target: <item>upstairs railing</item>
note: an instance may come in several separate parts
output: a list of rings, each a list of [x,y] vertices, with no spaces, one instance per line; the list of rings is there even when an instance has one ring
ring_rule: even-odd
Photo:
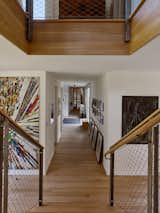
[[[139,10],[146,0],[125,0],[125,11],[124,9],[125,13],[125,41],[128,42],[131,40],[131,23],[132,19],[134,16]]]
[[[33,16],[34,20],[48,20],[67,19],[103,19],[110,18],[108,19],[117,18],[124,18],[124,6],[125,0],[73,0],[22,0],[18,0],[23,9],[26,9],[29,1],[32,1],[33,5]]]
[[[151,213],[159,213],[159,206],[160,202],[159,198],[160,187],[159,183],[160,178],[159,161],[160,154],[159,151],[159,131],[160,113],[160,109],[158,109],[138,125],[126,135],[120,139],[117,143],[110,147],[108,151],[104,154],[107,160],[110,154],[110,205],[117,209],[118,207],[118,212],[132,213],[142,213],[146,212]]]
[[[4,112],[0,111],[0,212],[5,213],[24,213],[28,212],[33,207],[37,206],[41,206],[43,201],[43,147],[19,126],[9,117]]]
[[[33,21],[37,20],[59,20],[70,19],[74,20],[81,19],[87,19],[85,20],[92,19],[125,19],[125,24],[124,41],[129,42],[131,38],[131,20],[140,8],[145,1],[146,0],[73,0],[17,0],[20,5],[26,14],[26,37],[28,41],[32,41]]]

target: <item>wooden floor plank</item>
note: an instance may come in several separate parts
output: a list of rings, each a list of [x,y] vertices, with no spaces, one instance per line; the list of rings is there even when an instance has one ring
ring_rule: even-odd
[[[105,213],[109,212],[114,213],[120,213],[120,210],[116,210],[116,208],[109,207],[108,203],[109,197],[108,178],[105,174],[104,170],[101,165],[98,165],[96,161],[95,152],[91,149],[87,133],[78,126],[65,125],[63,135],[60,142],[57,146],[56,153],[55,157],[52,162],[47,176],[45,177],[44,184],[44,207],[35,208],[30,211],[33,213],[87,213]]]

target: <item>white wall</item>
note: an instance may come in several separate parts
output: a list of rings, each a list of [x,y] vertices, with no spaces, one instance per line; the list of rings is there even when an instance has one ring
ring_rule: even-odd
[[[47,172],[48,169],[51,161],[53,157],[55,152],[56,138],[56,121],[57,123],[56,116],[56,81],[53,74],[48,72],[46,74],[46,134],[45,151],[46,155],[45,156],[45,164],[46,164],[45,168],[45,172]],[[54,115],[54,122],[52,125],[50,121],[51,115],[52,107],[53,105]]]
[[[125,71],[121,72],[115,71],[104,74],[101,78],[97,80],[96,89],[96,96],[104,101],[105,107],[105,117],[104,126],[99,126],[104,135],[104,151],[105,151],[118,140],[121,138],[122,110],[122,96],[160,96],[160,85],[159,81],[160,77],[160,73],[155,71],[149,72],[145,72]],[[117,162],[120,162],[116,165],[117,173],[121,174],[125,167],[126,174],[132,174],[132,170],[130,166],[135,158],[136,160],[137,167],[134,167],[134,173],[136,170],[138,174],[146,172],[146,164],[144,165],[141,161],[140,155],[142,154],[144,160],[147,158],[147,150],[145,146],[141,147],[140,145],[130,145],[125,148],[121,150],[117,156]],[[104,159],[103,165],[107,173],[109,172],[109,165],[108,161]],[[123,161],[125,164],[122,165]],[[141,152],[138,151],[141,150]]]
[[[67,117],[69,114],[69,86],[68,85],[64,85],[63,90],[63,117]]]
[[[57,144],[60,140],[60,139],[62,132],[62,93],[63,89],[60,82],[58,81],[57,80],[56,93],[56,142]]]

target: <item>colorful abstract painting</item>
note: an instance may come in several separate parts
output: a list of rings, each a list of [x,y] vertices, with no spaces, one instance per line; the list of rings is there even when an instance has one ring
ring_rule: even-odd
[[[0,78],[0,109],[4,111],[18,124],[30,135],[36,140],[39,141],[39,129],[40,115],[39,117],[40,109],[40,101],[39,90],[40,82],[39,78],[33,77],[6,77],[4,78]],[[37,168],[36,152],[35,148],[28,145],[27,141],[11,129],[10,128],[9,147],[9,167],[13,169],[24,169]]]

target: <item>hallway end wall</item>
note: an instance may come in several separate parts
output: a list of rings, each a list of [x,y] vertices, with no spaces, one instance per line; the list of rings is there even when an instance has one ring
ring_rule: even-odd
[[[59,143],[60,141],[61,136],[62,132],[62,121],[63,123],[62,119],[63,121],[62,116],[62,98],[63,88],[60,81],[57,81],[56,92],[56,143]]]
[[[63,90],[63,108],[62,106],[63,110],[62,108],[63,114],[63,118],[66,117],[70,116],[69,115],[69,86],[68,85],[64,85]]]

